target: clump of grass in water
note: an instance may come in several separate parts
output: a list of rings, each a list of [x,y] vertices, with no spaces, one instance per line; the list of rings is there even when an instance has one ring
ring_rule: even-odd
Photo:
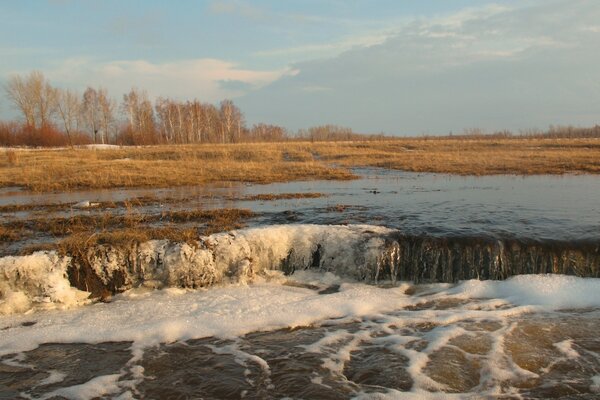
[[[146,215],[139,212],[130,205],[125,215],[115,215],[107,212],[102,214],[84,215],[79,214],[69,217],[47,218],[13,221],[6,225],[0,226],[0,236],[17,239],[39,233],[63,239],[54,247],[62,250],[79,252],[96,244],[129,245],[155,239],[166,239],[179,242],[193,243],[202,235],[242,228],[245,226],[245,220],[255,215],[251,210],[241,209],[187,210],[170,211],[152,215]],[[37,245],[28,246],[22,250],[20,254],[29,254],[38,250],[49,250],[49,245],[45,244],[41,247]],[[191,227],[187,223],[198,222],[199,226]],[[162,226],[155,226],[158,222]]]

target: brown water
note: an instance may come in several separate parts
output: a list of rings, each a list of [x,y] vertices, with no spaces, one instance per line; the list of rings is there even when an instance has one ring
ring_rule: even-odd
[[[45,344],[32,351],[3,357],[0,366],[0,399],[46,398],[51,393],[53,399],[72,398],[60,389],[84,384],[97,377],[117,374],[120,387],[108,399],[130,390],[134,398],[161,399],[276,399],[283,398],[306,399],[346,399],[355,397],[376,398],[377,394],[397,396],[401,393],[431,395],[442,392],[460,394],[465,398],[552,398],[593,399],[600,395],[600,309],[531,313],[510,318],[511,305],[497,306],[485,300],[466,301],[437,299],[395,312],[354,320],[330,320],[316,326],[253,333],[231,340],[212,338],[174,342],[145,350],[140,360],[132,359],[131,343],[67,344]],[[484,311],[479,317],[462,315],[466,309]],[[427,287],[417,286],[415,296],[426,296]]]

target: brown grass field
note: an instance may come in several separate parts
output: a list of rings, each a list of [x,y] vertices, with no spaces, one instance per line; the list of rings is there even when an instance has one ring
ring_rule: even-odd
[[[430,172],[471,175],[515,174],[519,175],[600,173],[600,139],[496,138],[474,137],[470,138],[415,138],[375,141],[335,142],[300,142],[173,146],[127,147],[115,149],[10,150],[0,154],[0,187],[17,186],[40,192],[100,188],[133,187],[167,187],[202,184],[225,181],[264,183],[286,181],[323,179],[327,180],[350,179],[355,177],[347,168],[362,166],[380,167],[419,172]]]

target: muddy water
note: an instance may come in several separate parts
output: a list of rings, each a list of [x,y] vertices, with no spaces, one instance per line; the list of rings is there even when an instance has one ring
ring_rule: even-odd
[[[429,287],[416,286],[414,296],[426,299],[421,305],[359,319],[329,320],[313,326],[253,333],[230,340],[211,338],[175,342],[146,349],[141,357],[132,358],[129,342],[89,344],[45,344],[32,351],[3,357],[0,366],[0,398],[78,398],[72,393],[85,393],[80,386],[103,377],[114,377],[117,383],[113,391],[104,394],[109,398],[125,393],[135,398],[162,399],[231,399],[236,398],[259,399],[344,399],[356,397],[373,398],[380,394],[396,398],[401,393],[425,396],[442,393],[460,394],[462,398],[561,398],[594,399],[600,394],[600,309],[589,309],[521,314],[517,307],[484,300],[461,300],[427,299]]]

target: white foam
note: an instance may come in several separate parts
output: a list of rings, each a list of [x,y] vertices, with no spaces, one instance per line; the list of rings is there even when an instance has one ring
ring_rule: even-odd
[[[131,291],[115,297],[112,303],[99,303],[82,308],[36,314],[37,323],[32,326],[19,326],[28,319],[20,314],[0,318],[0,326],[12,327],[4,331],[0,343],[0,355],[33,349],[43,342],[70,343],[77,342],[96,343],[110,341],[133,341],[138,348],[174,341],[213,336],[232,338],[251,332],[290,327],[306,326],[330,318],[356,317],[399,309],[412,302],[402,289],[384,289],[362,284],[343,284],[339,292],[324,296],[310,289],[286,286],[274,282],[251,285],[234,285],[206,290],[192,290],[174,289],[158,291]]]
[[[462,394],[446,393],[422,391],[401,392],[401,391],[391,389],[384,393],[360,393],[352,399],[355,400],[432,400],[444,400],[448,399],[461,400],[472,400],[485,397],[475,396],[471,394]]]
[[[85,383],[69,387],[58,389],[39,398],[41,400],[49,399],[55,397],[63,397],[72,400],[86,400],[117,393],[121,391],[121,388],[118,383],[121,374],[113,374],[96,377]]]
[[[566,357],[571,359],[575,359],[580,357],[580,355],[573,347],[573,341],[572,339],[568,339],[557,343],[552,344],[557,348],[557,349],[563,353]]]
[[[406,369],[414,382],[412,392],[402,394],[408,398],[440,399],[441,393],[430,393],[431,390],[448,390],[446,386],[427,376],[425,371],[432,355],[450,345],[454,338],[474,333],[456,324],[468,321],[496,321],[501,326],[493,332],[485,332],[491,338],[491,349],[480,360],[482,373],[477,392],[491,395],[506,393],[498,385],[534,378],[538,376],[517,366],[504,349],[504,340],[517,325],[510,319],[550,307],[578,304],[599,307],[600,302],[591,302],[600,282],[569,277],[526,276],[504,282],[464,282],[453,287],[444,284],[427,286],[428,295],[406,295],[406,284],[386,288],[354,282],[329,274],[301,273],[295,285],[285,285],[288,278],[276,273],[270,279],[249,284],[236,284],[199,290],[172,288],[163,290],[135,289],[114,297],[112,303],[99,303],[84,307],[39,312],[35,314],[0,316],[0,356],[28,351],[44,343],[70,343],[133,342],[129,373],[105,377],[52,394],[71,398],[119,393],[124,399],[133,396],[136,383],[144,379],[144,369],[134,364],[143,356],[145,348],[163,343],[209,337],[234,339],[251,332],[308,326],[323,322],[343,324],[352,321],[361,320],[362,328],[356,331],[343,329],[331,330],[313,344],[304,346],[305,350],[323,355],[322,365],[334,374],[342,374],[352,352],[362,349],[365,343],[380,346],[406,356],[409,361]],[[257,364],[268,377],[271,368],[265,359],[242,350],[235,342],[221,347],[212,346],[214,352],[232,354],[241,365]],[[562,298],[560,302],[548,302],[543,289],[549,287],[578,291],[580,296],[589,298],[585,303]],[[405,309],[426,302],[439,302],[457,299],[472,299],[449,308]],[[576,352],[569,339],[554,345],[565,355],[574,356]],[[357,398],[397,398],[400,392],[391,391],[382,395],[362,394]],[[339,292],[322,295],[318,290],[335,283],[339,285]],[[424,323],[433,325],[429,331],[418,332],[414,327]],[[106,384],[106,393],[98,394],[99,383]],[[133,381],[119,381],[117,377],[133,376]],[[410,343],[423,341],[424,347],[416,348]],[[310,283],[311,287],[302,287],[297,283]],[[371,335],[375,332],[385,332],[385,336]],[[598,379],[593,378],[592,389],[598,384]],[[24,327],[22,322],[36,322]],[[499,297],[488,301],[491,294]],[[7,360],[17,362],[18,356]]]
[[[479,298],[502,299],[516,305],[530,305],[541,306],[548,309],[556,309],[600,307],[600,278],[582,278],[571,276],[547,274],[549,275],[520,275],[512,277],[504,281],[484,281],[472,280],[466,281],[448,291],[448,294],[458,295],[464,298]]]
[[[37,385],[35,386],[45,386],[61,382],[68,376],[64,373],[60,371],[54,370],[48,370],[50,371],[46,371],[50,375],[44,379]]]
[[[596,375],[592,377],[592,382],[591,389],[593,392],[600,393],[600,375]]]

